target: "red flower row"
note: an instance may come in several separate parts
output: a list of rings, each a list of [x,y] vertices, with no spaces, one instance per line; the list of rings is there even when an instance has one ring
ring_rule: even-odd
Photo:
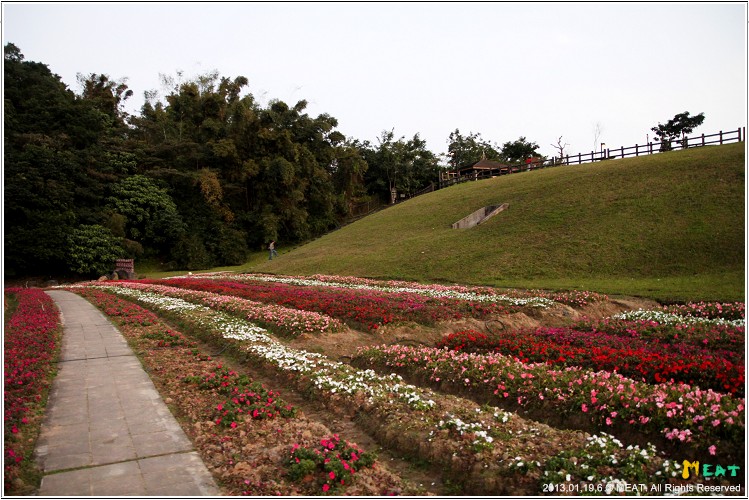
[[[159,319],[157,315],[131,302],[123,300],[112,294],[91,288],[83,288],[72,289],[73,292],[87,299],[109,317],[115,317],[124,324],[145,326],[154,325],[159,323]]]
[[[491,351],[512,356],[523,362],[545,362],[550,365],[577,366],[619,373],[630,378],[650,383],[658,383],[670,381],[681,382],[743,397],[745,376],[744,359],[740,352],[711,348],[687,342],[660,342],[656,339],[640,339],[633,335],[615,335],[597,331],[580,331],[568,328],[551,328],[544,327],[533,330],[521,330],[508,333],[486,334],[470,330],[454,333],[443,338],[437,347],[446,347],[453,350],[474,352]]]
[[[513,310],[512,308],[494,303],[476,303],[451,299],[425,297],[414,293],[392,293],[329,287],[304,287],[277,283],[257,282],[241,282],[182,278],[169,280],[149,281],[145,282],[239,297],[265,303],[271,303],[302,310],[319,312],[347,322],[355,326],[364,326],[373,330],[389,323],[410,321],[429,325],[439,321],[458,319],[468,316],[480,318]]]
[[[23,425],[28,423],[32,413],[43,400],[43,396],[51,380],[52,365],[58,345],[58,337],[60,324],[58,311],[52,299],[40,289],[9,288],[4,292],[13,296],[17,302],[17,307],[5,325],[4,342],[4,408],[5,452],[6,461],[20,463],[23,459],[23,453],[13,447],[11,436],[18,433]]]
[[[649,343],[680,344],[690,344],[715,351],[722,350],[737,353],[743,353],[745,342],[745,328],[741,326],[722,325],[711,323],[671,324],[648,320],[631,320],[611,317],[595,321],[582,321],[572,326],[576,330],[602,333],[644,341]]]
[[[196,376],[188,376],[183,380],[188,383],[195,383],[202,389],[212,389],[229,398],[215,406],[214,422],[219,425],[235,428],[246,419],[259,419],[280,417],[289,418],[296,415],[296,409],[279,398],[279,393],[265,388],[262,384],[253,381],[246,376],[225,368],[221,365],[217,365],[213,371]]]

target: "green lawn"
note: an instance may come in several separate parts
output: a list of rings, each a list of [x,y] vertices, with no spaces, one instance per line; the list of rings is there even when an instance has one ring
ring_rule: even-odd
[[[745,250],[744,143],[573,166],[558,167],[462,184],[421,196],[375,214],[288,252],[280,242],[281,257],[270,262],[256,254],[251,264],[237,269],[287,274],[321,273],[528,288],[577,289],[648,297],[666,301],[707,300],[745,300]],[[451,224],[480,207],[508,202],[509,208],[483,224],[470,229],[452,230]]]

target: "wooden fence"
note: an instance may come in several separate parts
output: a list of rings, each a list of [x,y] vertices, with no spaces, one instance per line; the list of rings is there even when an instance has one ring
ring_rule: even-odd
[[[350,218],[355,219],[360,218],[380,210],[388,206],[391,206],[421,195],[431,192],[439,188],[435,183],[431,183],[424,188],[414,193],[401,193],[396,196],[393,203],[387,204],[377,199],[352,205],[350,209]]]
[[[354,219],[363,217],[379,210],[383,207],[384,203],[377,199],[365,202],[364,202],[351,206],[349,210],[349,217]]]
[[[456,175],[453,171],[448,179],[441,176],[438,188],[444,188],[458,183],[495,177],[501,175],[526,171],[542,168],[557,166],[580,164],[612,159],[661,153],[662,144],[650,142],[647,144],[616,148],[612,149],[608,148],[599,152],[581,153],[526,163],[503,166],[495,169],[472,173],[465,175]],[[715,134],[688,137],[670,142],[665,146],[664,150],[675,150],[745,141],[745,127],[726,132],[722,131]]]

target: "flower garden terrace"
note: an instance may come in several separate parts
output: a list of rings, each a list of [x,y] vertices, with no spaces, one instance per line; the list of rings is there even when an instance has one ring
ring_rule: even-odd
[[[308,277],[255,274],[207,273],[144,282],[219,293],[321,313],[336,318],[357,329],[374,331],[395,325],[410,324],[430,326],[463,320],[501,320],[503,324],[510,324],[514,318],[526,323],[532,318],[545,317],[544,321],[561,321],[584,314],[601,315],[600,307],[608,308],[605,312],[617,312],[632,307],[617,305],[604,295],[583,291],[553,292],[538,290],[501,290],[488,287],[428,284],[390,280],[386,281],[351,277],[317,275]],[[639,301],[638,305],[651,305],[650,301]]]
[[[250,325],[242,326],[241,320],[232,320],[221,314],[213,314],[205,308],[179,299],[168,299],[156,294],[124,287],[118,293],[137,298],[139,302],[150,304],[158,310],[175,314],[187,322],[197,322],[203,335],[212,331],[221,335],[222,341],[246,343],[243,348],[261,357],[263,366],[301,374],[297,383],[308,385],[307,377],[312,377],[315,395],[329,400],[333,411],[346,401],[346,408],[353,404],[368,404],[366,411],[392,412],[398,407],[399,420],[389,419],[389,424],[396,426],[409,420],[408,415],[415,420],[423,413],[441,407],[457,411],[445,403],[446,399],[404,384],[396,376],[378,377],[373,372],[352,373],[344,365],[327,361],[320,355],[288,349],[276,344],[260,330]],[[463,411],[460,415],[447,414],[434,423],[436,430],[454,431],[453,435],[430,431],[436,435],[428,440],[436,446],[447,446],[444,440],[459,439],[453,446],[470,443],[476,455],[495,448],[492,444],[512,427],[504,425],[498,430],[483,416],[480,408],[475,415]],[[504,479],[512,479],[537,477],[546,461],[564,460],[562,456],[549,457],[543,453],[523,451],[524,430],[516,429],[510,440],[516,455],[505,469],[489,469]],[[602,441],[611,458],[603,461],[610,466],[611,462],[631,465],[633,459],[649,461],[654,457],[654,451],[630,447],[623,456],[615,452],[618,446],[621,454],[623,448],[607,438]],[[553,443],[562,436],[540,430],[538,424],[526,429],[536,440],[543,438]],[[493,418],[505,425],[509,419],[522,423],[524,419],[514,418],[503,412],[494,411]],[[588,446],[579,444],[575,447],[581,456],[591,456]],[[475,488],[482,492],[493,491],[486,481],[481,481]],[[436,459],[433,447],[420,451],[429,458]],[[460,469],[478,459],[470,456],[462,459]],[[599,472],[587,469],[585,478],[597,479]],[[391,429],[384,435],[401,436],[402,430]],[[371,397],[366,401],[357,401],[357,395],[362,393]],[[487,468],[493,461],[484,456],[481,461]],[[652,474],[666,474],[666,470],[651,469]],[[417,419],[421,425],[429,421],[426,416]],[[459,403],[459,408],[472,407],[467,402]],[[509,445],[504,434],[503,449],[507,450]],[[402,403],[394,402],[392,394],[396,394]],[[544,477],[555,472],[544,469]],[[407,441],[410,447],[414,441]]]
[[[659,480],[672,481],[682,472],[676,469],[687,450],[704,460],[743,462],[744,404],[737,382],[744,372],[743,340],[743,304],[690,305],[652,310],[653,318],[615,316],[584,322],[578,313],[551,319],[568,321],[564,327],[513,328],[511,318],[546,319],[538,312],[558,309],[575,312],[607,302],[607,297],[577,292],[569,295],[494,290],[476,287],[451,287],[324,276],[296,277],[213,275],[144,282],[107,283],[103,289],[175,321],[203,340],[238,351],[250,368],[272,374],[280,382],[324,402],[331,412],[350,418],[380,440],[381,446],[417,454],[418,458],[445,470],[445,478],[461,481],[463,494],[540,494],[544,479],[606,485],[625,476],[622,471],[637,467]],[[698,380],[654,379],[667,376],[668,355],[678,355],[677,367],[708,353],[716,363],[726,361],[736,373],[736,381],[717,368]],[[522,352],[497,345],[449,345],[449,332],[456,338],[467,320],[486,337],[522,341]],[[616,349],[630,348],[628,360],[639,370],[630,373],[578,353],[603,338],[611,359],[617,357]],[[408,329],[413,340],[423,331],[422,348],[399,345],[398,336]],[[556,352],[533,352],[533,343],[551,346]],[[559,425],[560,417],[578,427],[570,431]],[[606,458],[591,452],[590,444],[609,453]],[[352,365],[340,362],[342,354],[354,357]],[[634,466],[635,454],[645,462]],[[724,381],[734,390],[720,389]],[[338,347],[331,356],[326,346]],[[643,350],[650,343],[656,353]],[[357,336],[359,345],[347,341]],[[92,282],[84,288],[103,286]]]

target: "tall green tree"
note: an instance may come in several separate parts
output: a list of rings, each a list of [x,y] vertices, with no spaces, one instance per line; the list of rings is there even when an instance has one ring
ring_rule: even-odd
[[[113,235],[109,229],[99,225],[81,225],[71,230],[67,237],[67,252],[66,259],[71,270],[77,273],[94,277],[102,275],[112,270],[115,260],[122,257],[123,251],[120,240]]]
[[[672,141],[684,138],[696,128],[702,124],[705,118],[704,113],[700,113],[694,116],[690,116],[690,112],[686,111],[676,115],[664,124],[659,123],[657,126],[651,128],[657,137],[656,141],[660,142],[660,151],[668,151],[672,149]]]
[[[426,148],[426,142],[417,135],[407,141],[403,136],[396,140],[394,130],[384,130],[378,140],[378,144],[375,148],[367,142],[361,144],[361,152],[368,165],[365,180],[368,191],[379,196],[383,200],[390,200],[391,192],[395,191],[399,194],[409,196],[422,189],[430,183],[435,182],[438,176],[438,161],[435,155]]]
[[[189,241],[180,242],[181,254],[176,264],[190,262],[194,265],[218,265],[227,263],[220,255],[236,255],[237,251],[224,248],[228,239],[218,236],[231,233],[236,239],[239,252],[246,251],[247,234],[241,227],[244,212],[249,210],[249,180],[257,171],[257,166],[250,158],[256,127],[256,107],[251,95],[243,95],[243,90],[248,83],[246,77],[220,78],[215,71],[183,82],[179,73],[176,78],[163,78],[168,84],[168,93],[162,101],[156,91],[147,92],[141,115],[130,120],[135,127],[131,135],[138,148],[142,151],[141,172],[166,182],[189,232]]]
[[[457,169],[471,165],[484,158],[490,160],[501,160],[501,155],[497,146],[482,138],[480,133],[470,133],[466,136],[460,133],[459,129],[452,131],[448,138],[448,155],[450,158],[449,163],[452,169]]]
[[[25,61],[20,49],[12,44],[6,44],[4,55],[4,96],[5,100],[4,175],[5,262],[7,274],[42,274],[66,271],[67,236],[79,223],[97,223],[98,213],[94,206],[101,200],[103,187],[89,173],[92,158],[96,157],[100,140],[109,133],[109,125],[102,115],[78,97],[45,64]]]
[[[180,213],[192,215],[183,218],[211,252],[209,240],[217,233],[210,228],[218,224],[240,231],[249,245],[258,246],[272,239],[283,241],[301,241],[328,230],[345,211],[345,203],[337,194],[334,179],[338,155],[342,155],[344,136],[336,130],[338,120],[326,114],[313,117],[306,113],[307,102],[303,100],[292,106],[276,99],[263,108],[257,105],[251,94],[244,94],[247,78],[221,78],[214,72],[191,80],[169,79],[170,92],[162,103],[153,92],[149,94],[141,116],[133,121],[138,130],[134,134],[148,153],[144,172],[167,181],[173,191],[184,195],[176,199]],[[211,211],[231,216],[216,221],[205,214]]]
[[[364,182],[364,177],[368,169],[368,164],[362,155],[358,142],[354,140],[344,140],[342,134],[340,139],[334,137],[334,157],[329,167],[332,177],[335,192],[338,198],[338,212],[342,217],[350,216],[353,205],[363,200],[368,196]]]
[[[133,95],[133,91],[129,89],[124,81],[119,81],[111,80],[108,75],[91,73],[88,77],[79,73],[77,76],[78,82],[82,89],[81,97],[95,109],[99,111],[111,121],[110,126],[116,128],[122,128],[126,126],[126,122],[127,114],[124,110],[124,102]]]
[[[500,152],[501,158],[508,163],[519,163],[529,158],[538,156],[537,151],[539,147],[536,143],[528,141],[522,135],[518,140],[504,143]]]
[[[185,231],[185,227],[174,202],[165,189],[158,187],[154,181],[143,175],[136,175],[125,178],[111,187],[111,195],[107,199],[107,205],[111,212],[124,216],[125,224],[125,233],[129,239],[141,243],[144,247],[167,251],[175,240],[179,238]]]

